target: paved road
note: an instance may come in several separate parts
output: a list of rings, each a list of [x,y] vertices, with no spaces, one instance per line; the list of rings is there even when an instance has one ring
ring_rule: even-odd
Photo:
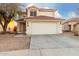
[[[56,35],[58,34],[54,35],[32,35],[31,40],[30,49],[50,49],[54,48],[52,49],[61,48],[79,48],[79,36],[74,36],[68,33],[66,34],[62,34]]]
[[[4,52],[0,52],[0,56],[79,56],[79,48],[64,48],[62,49],[32,49],[20,50],[12,51]]]

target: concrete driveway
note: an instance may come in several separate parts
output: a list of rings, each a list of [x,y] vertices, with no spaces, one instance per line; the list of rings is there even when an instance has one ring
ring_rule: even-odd
[[[0,52],[0,56],[79,56],[79,36],[73,36],[73,34],[71,33],[63,33],[65,34],[53,35],[32,35],[31,40],[31,42],[30,49],[19,50],[11,51],[4,52]]]
[[[54,48],[52,49],[57,48],[79,48],[79,36],[75,36],[71,33],[63,33],[65,34],[60,34],[46,35],[32,35],[31,40],[30,48],[33,49],[51,49]]]

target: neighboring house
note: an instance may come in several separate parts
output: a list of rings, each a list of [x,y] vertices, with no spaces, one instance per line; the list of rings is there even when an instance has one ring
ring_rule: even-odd
[[[79,22],[75,24],[75,29],[74,27],[75,32],[77,32],[79,36]]]
[[[58,34],[62,33],[62,20],[64,20],[60,18],[56,18],[55,15],[56,9],[46,9],[40,8],[33,6],[31,6],[27,8],[26,11],[26,16],[27,14],[26,18],[21,19],[17,20],[17,32],[20,33],[33,34]]]
[[[66,31],[73,32],[79,31],[79,18],[72,18],[67,21],[63,23],[65,24],[63,25],[64,29],[62,30]]]

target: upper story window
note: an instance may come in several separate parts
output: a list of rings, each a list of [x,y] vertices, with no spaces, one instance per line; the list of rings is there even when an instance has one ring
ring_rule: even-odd
[[[37,12],[35,11],[30,11],[30,16],[36,16],[37,14]]]

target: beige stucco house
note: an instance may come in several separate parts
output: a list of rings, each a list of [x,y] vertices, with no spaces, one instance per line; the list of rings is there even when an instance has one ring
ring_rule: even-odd
[[[78,34],[79,30],[79,18],[72,18],[70,19],[65,22],[64,21],[63,28],[64,26],[63,30],[66,31],[73,32],[77,32]]]
[[[17,26],[17,31],[18,33],[22,33],[31,34],[29,35],[34,34],[58,34],[62,33],[62,20],[64,19],[58,18],[55,17],[55,12],[58,10],[54,9],[48,9],[40,8],[33,6],[29,6],[31,7],[26,8],[26,17],[18,20],[17,22],[18,26],[17,24],[18,28]]]

